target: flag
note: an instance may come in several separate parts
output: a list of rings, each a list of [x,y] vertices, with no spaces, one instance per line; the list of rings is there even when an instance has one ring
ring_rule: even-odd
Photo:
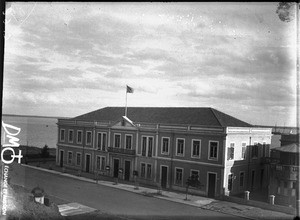
[[[130,87],[127,85],[126,84],[127,88],[127,93],[133,93],[134,91],[134,89]]]

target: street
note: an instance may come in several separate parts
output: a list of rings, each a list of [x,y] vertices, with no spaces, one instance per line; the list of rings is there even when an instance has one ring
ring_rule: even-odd
[[[21,185],[29,189],[39,186],[43,188],[48,195],[54,196],[67,203],[73,202],[77,202],[101,211],[101,212],[124,216],[136,219],[197,219],[225,219],[244,219],[242,218],[202,209],[183,204],[145,196],[105,186],[87,182],[60,175],[50,173],[18,165],[19,164],[13,164],[10,168],[10,173],[11,183]]]

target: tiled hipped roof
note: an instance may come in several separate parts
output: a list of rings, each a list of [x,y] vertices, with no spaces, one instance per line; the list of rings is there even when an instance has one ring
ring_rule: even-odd
[[[163,124],[167,124],[198,125],[220,127],[226,127],[230,126],[235,127],[251,127],[251,125],[238,119],[212,108],[201,108],[179,107],[127,107],[127,117],[135,123],[146,123]],[[85,114],[73,118],[73,120],[92,121],[115,121],[120,120],[121,117],[124,116],[125,108],[123,107],[106,107],[101,109]]]

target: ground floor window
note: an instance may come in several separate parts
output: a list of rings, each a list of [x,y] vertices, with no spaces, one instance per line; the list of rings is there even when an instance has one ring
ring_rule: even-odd
[[[151,164],[147,164],[147,178],[150,179],[151,179],[151,173],[152,169]]]
[[[232,190],[233,180],[233,174],[229,174],[228,177],[228,190],[231,191]]]
[[[183,179],[183,169],[181,168],[176,168],[175,171],[175,184],[178,185],[182,185]]]
[[[106,166],[105,160],[106,158],[105,157],[97,156],[96,163],[96,169],[101,170],[105,170],[105,164]]]
[[[72,162],[73,152],[68,152],[68,163],[71,164]]]
[[[82,154],[78,153],[76,155],[76,165],[80,166],[81,164],[81,155]]]
[[[146,164],[145,163],[141,163],[141,178],[145,178],[146,168]]]
[[[242,187],[244,186],[244,182],[245,172],[240,172],[239,184],[241,188]]]

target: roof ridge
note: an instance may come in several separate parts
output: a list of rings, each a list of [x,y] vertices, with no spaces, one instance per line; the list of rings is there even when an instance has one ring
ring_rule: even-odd
[[[212,112],[214,116],[217,120],[220,125],[220,126],[224,127],[220,120],[217,116],[215,112],[216,109],[215,109],[211,107],[210,108],[210,109]]]

